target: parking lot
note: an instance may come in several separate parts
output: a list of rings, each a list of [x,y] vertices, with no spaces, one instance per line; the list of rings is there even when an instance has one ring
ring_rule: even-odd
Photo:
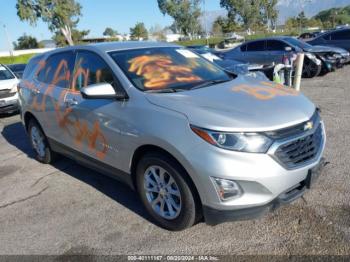
[[[315,187],[301,199],[270,214],[257,220],[227,223],[212,227],[202,223],[182,232],[169,232],[151,223],[136,194],[124,185],[100,174],[83,167],[70,160],[63,158],[54,165],[42,165],[35,160],[18,116],[3,116],[0,120],[0,246],[0,254],[50,254],[54,255],[73,254],[203,254],[293,254],[298,255],[309,254],[350,254],[350,134],[350,66],[334,73],[302,82],[302,91],[320,107],[326,125],[328,137],[325,155],[328,164]]]

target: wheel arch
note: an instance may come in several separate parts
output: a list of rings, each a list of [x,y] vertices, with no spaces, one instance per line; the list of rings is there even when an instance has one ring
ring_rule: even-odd
[[[193,180],[189,174],[189,173],[181,162],[169,152],[166,150],[158,146],[149,144],[147,145],[143,145],[137,148],[134,153],[132,158],[130,172],[131,170],[132,181],[135,189],[137,189],[136,180],[136,171],[137,165],[141,158],[147,153],[153,152],[158,153],[160,153],[169,157],[178,164],[181,169],[183,169],[185,177],[188,181],[190,185],[189,185],[193,191],[195,199],[199,204],[201,209],[202,207],[202,202],[197,188]]]

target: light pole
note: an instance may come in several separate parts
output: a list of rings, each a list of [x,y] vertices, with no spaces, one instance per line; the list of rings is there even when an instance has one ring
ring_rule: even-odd
[[[6,24],[1,21],[0,20],[0,24],[2,24],[4,29],[7,41],[9,53],[10,53],[10,56],[13,56],[13,52],[11,44],[9,35],[7,29]]]
[[[205,32],[206,36],[205,36],[206,38],[206,44],[209,46],[208,32],[207,23],[206,5],[206,4],[205,0],[203,0],[203,11],[204,17],[203,15],[204,21]]]

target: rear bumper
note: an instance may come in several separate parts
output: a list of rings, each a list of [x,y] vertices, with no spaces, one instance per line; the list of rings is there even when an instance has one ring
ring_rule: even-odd
[[[287,190],[281,194],[276,198],[270,202],[264,205],[247,208],[236,210],[218,210],[208,206],[203,206],[203,213],[206,223],[213,226],[222,223],[232,221],[237,221],[255,219],[260,217],[269,212],[272,212],[278,208],[282,205],[288,204],[298,199],[303,196],[307,189],[309,189],[313,182],[314,182],[311,177],[311,169],[306,179],[302,181],[298,184]],[[325,164],[324,158],[322,158],[319,163],[314,169],[316,169],[319,175],[322,171]]]

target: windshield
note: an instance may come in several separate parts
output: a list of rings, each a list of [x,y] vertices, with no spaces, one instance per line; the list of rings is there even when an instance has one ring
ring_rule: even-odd
[[[216,82],[222,82],[231,80],[230,76],[221,69],[193,52],[189,50],[181,48],[172,48],[149,48],[111,52],[110,55],[119,66],[134,85],[139,89],[143,91],[168,89],[179,90],[188,90],[205,83]]]
[[[0,65],[0,80],[6,80],[13,79],[15,78],[13,74],[7,69],[4,67]]]
[[[306,48],[310,48],[312,46],[309,44],[294,38],[286,38],[285,41],[287,41],[289,43],[302,49]]]

